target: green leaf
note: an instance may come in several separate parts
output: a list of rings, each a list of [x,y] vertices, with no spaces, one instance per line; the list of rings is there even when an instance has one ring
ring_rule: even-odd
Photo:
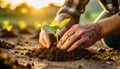
[[[72,19],[68,18],[66,19],[64,19],[64,20],[60,22],[59,27],[62,28],[67,25],[70,21]]]
[[[59,26],[53,26],[52,29],[54,32],[58,30],[59,28],[60,30]]]
[[[60,29],[59,26],[53,26],[52,28],[58,30],[56,29]]]
[[[43,30],[49,34],[53,34],[54,32],[53,28],[52,27],[48,25],[44,25],[43,28]]]
[[[58,26],[58,22],[54,20],[51,22],[51,26]]]

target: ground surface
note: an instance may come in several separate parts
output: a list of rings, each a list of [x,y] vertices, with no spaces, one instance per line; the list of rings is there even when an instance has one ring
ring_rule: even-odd
[[[82,58],[81,60],[71,61],[57,62],[59,61],[53,62],[55,61],[48,61],[44,59],[33,58],[25,55],[26,52],[37,49],[39,48],[39,44],[38,39],[31,39],[32,35],[33,37],[35,32],[31,32],[34,34],[21,34],[22,37],[7,38],[3,38],[1,37],[0,39],[13,44],[15,45],[15,48],[10,49],[2,48],[1,49],[11,57],[16,58],[14,59],[18,59],[18,61],[25,64],[30,63],[34,69],[120,69],[120,55],[118,52],[117,55],[118,53],[117,57],[116,55],[113,51],[112,54],[109,56],[109,55],[108,56],[109,58],[110,57],[110,61],[109,59],[108,60],[104,60],[104,58],[107,58],[107,56],[106,56],[105,56],[100,59],[86,59]],[[99,40],[98,42],[91,47],[90,50],[92,50],[96,52],[100,49],[103,48],[108,48],[104,46],[103,45]],[[111,60],[112,56],[114,59],[115,57],[115,60]],[[109,54],[110,54],[111,53],[107,53]],[[113,56],[115,55],[116,57]]]

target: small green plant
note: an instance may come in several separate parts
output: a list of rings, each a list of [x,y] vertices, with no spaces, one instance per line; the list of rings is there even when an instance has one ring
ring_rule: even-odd
[[[57,43],[58,41],[58,31],[62,28],[66,26],[70,21],[70,18],[66,18],[68,19],[65,19],[59,23],[56,21],[52,21],[50,25],[48,24],[43,25],[43,27],[44,31],[48,33],[48,34],[52,34],[56,37]]]
[[[27,26],[26,22],[22,21],[21,20],[18,24],[19,29],[21,30],[25,30],[27,27]]]
[[[8,31],[9,33],[12,29],[13,27],[14,26],[10,25],[10,21],[9,20],[5,20],[4,22],[3,20],[2,29]]]

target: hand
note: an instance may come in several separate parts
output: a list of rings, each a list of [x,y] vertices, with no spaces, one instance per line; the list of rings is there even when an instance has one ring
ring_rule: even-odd
[[[57,45],[58,48],[67,50],[69,53],[69,51],[73,51],[74,49],[79,48],[81,49],[86,48],[93,44],[98,40],[101,39],[101,33],[102,29],[97,23],[95,24],[89,24],[83,25],[77,24],[72,27],[64,34],[60,40]]]
[[[43,29],[40,33],[39,41],[41,45],[42,46],[46,48],[49,48],[51,44],[51,42],[49,34],[47,34]],[[62,13],[58,15],[57,15],[55,19],[57,21],[58,21],[59,24],[63,19],[67,18],[71,18],[71,23],[75,23],[74,22],[74,21],[72,17],[70,17],[72,16],[66,13]],[[60,38],[66,31],[66,27],[65,27],[60,30],[58,35],[59,35]],[[71,24],[71,25],[72,25],[73,24]],[[68,26],[68,28],[69,28],[69,27]]]

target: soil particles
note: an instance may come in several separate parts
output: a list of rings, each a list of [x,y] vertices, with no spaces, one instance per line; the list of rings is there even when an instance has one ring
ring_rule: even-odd
[[[33,31],[36,29],[30,29],[30,32],[32,33],[23,34],[18,31],[17,34],[20,36],[13,37],[9,37],[5,35],[2,35],[2,37],[0,37],[0,69],[120,69],[120,51],[116,50],[113,49],[105,46],[99,41],[95,44],[89,48],[85,49],[79,49],[79,48],[71,52],[66,52],[65,50],[61,50],[59,49],[54,45],[56,45],[54,37],[50,36],[52,37],[52,43],[53,43],[49,49],[48,47],[48,49],[41,46],[40,45],[38,39],[33,37],[38,37],[38,35],[35,35],[40,31]],[[2,30],[0,33],[4,34],[3,33]]]

